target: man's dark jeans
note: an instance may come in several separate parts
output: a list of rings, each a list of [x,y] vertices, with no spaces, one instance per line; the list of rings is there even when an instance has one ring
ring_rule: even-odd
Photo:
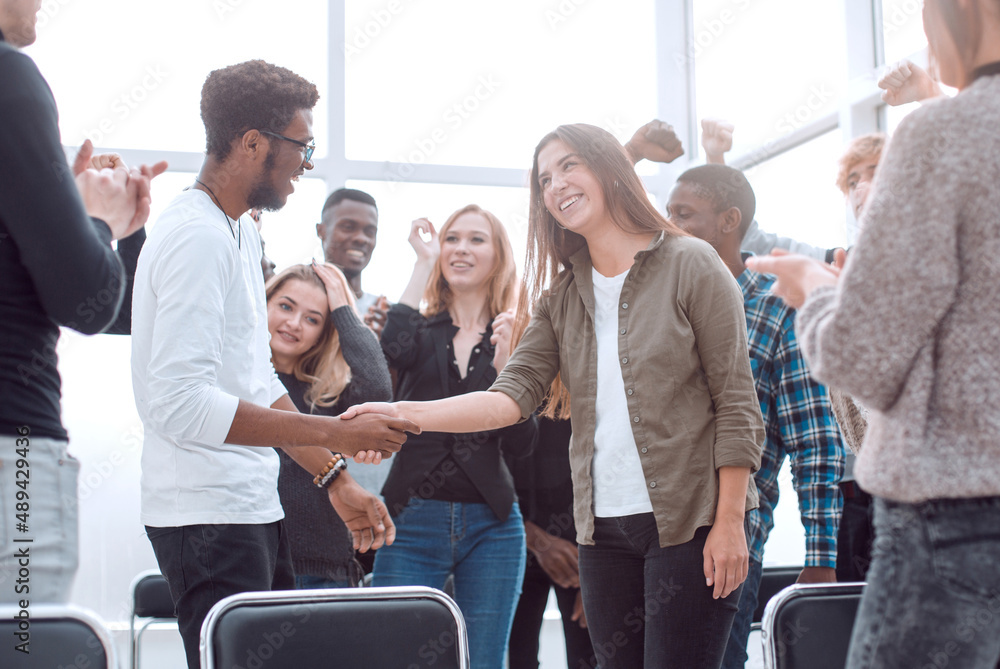
[[[189,669],[200,669],[199,642],[202,623],[214,604],[231,595],[245,592],[295,589],[295,583],[288,542],[280,520],[272,523],[260,525],[195,525],[175,527],[145,527],[161,572],[167,581],[175,607]]]

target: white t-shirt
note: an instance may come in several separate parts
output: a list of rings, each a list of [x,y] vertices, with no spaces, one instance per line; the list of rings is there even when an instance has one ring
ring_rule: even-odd
[[[141,520],[146,526],[165,527],[198,524],[264,524],[284,518],[277,490],[279,459],[274,449],[225,444],[240,399],[267,407],[286,393],[271,365],[265,296],[260,268],[261,244],[254,224],[230,220],[206,193],[193,188],[178,195],[157,220],[140,255],[134,285],[132,328],[132,375],[136,405],[145,430],[141,464]]]
[[[608,279],[593,268],[595,330],[597,342],[597,382],[593,469],[594,511],[596,517],[615,517],[653,512],[629,419],[624,383],[619,358],[619,295],[629,271]]]

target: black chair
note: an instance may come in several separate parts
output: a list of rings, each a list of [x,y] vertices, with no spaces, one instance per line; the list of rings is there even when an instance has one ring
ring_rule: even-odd
[[[174,606],[166,580],[159,571],[151,570],[137,575],[130,586],[131,613],[130,620],[130,668],[136,669],[140,666],[141,648],[141,637],[151,625],[159,623],[171,623],[176,627],[177,620]]]
[[[20,669],[53,669],[57,667],[80,667],[85,666],[89,669],[117,669],[117,663],[112,642],[106,626],[93,612],[76,606],[64,605],[31,604],[27,611],[27,621],[21,614],[22,608],[9,604],[1,604],[0,609],[0,638],[3,642],[0,646],[0,667],[16,667]],[[19,646],[29,652],[20,652]]]
[[[834,583],[830,584],[797,584],[784,589],[768,603],[764,616],[762,634],[765,669],[843,669],[846,663],[850,639],[858,607],[865,585],[864,583]]]
[[[244,593],[223,599],[211,609],[201,629],[201,663],[203,669],[213,669],[262,665],[272,669],[298,669],[302,667],[402,667],[433,664],[436,669],[466,669],[470,666],[467,633],[463,616],[454,601],[439,590],[420,586],[306,590]]]
[[[763,567],[757,600],[757,607],[753,614],[752,621],[752,629],[760,629],[767,603],[776,595],[787,587],[793,585],[802,570],[802,566],[782,566],[778,567]]]

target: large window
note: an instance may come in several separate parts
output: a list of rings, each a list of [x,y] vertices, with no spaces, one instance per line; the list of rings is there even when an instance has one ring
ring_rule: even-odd
[[[348,3],[345,38],[347,150],[348,158],[418,164],[425,163],[527,169],[536,141],[559,124],[582,121],[605,127],[623,140],[656,114],[656,69],[653,2],[649,0],[606,2],[545,2],[514,0],[501,3],[471,3],[464,0],[439,0],[432,5],[374,0]]]

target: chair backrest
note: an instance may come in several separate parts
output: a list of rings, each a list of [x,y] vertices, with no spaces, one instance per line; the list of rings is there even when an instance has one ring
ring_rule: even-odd
[[[87,667],[91,669],[117,669],[117,662],[109,633],[103,622],[92,612],[76,606],[62,605],[30,604],[26,610],[12,604],[1,604],[0,609],[0,663],[0,667],[14,667],[26,669],[52,669],[58,667]]]
[[[157,570],[150,570],[137,575],[131,585],[132,616],[142,618],[175,618],[174,606],[166,580]]]
[[[239,666],[265,666],[276,669],[318,666],[341,667],[403,667],[433,664],[435,669],[469,669],[468,639],[464,618],[452,599],[439,590],[418,586],[406,587],[305,590],[245,593],[229,597],[217,603],[205,619],[201,632],[201,661],[203,669]]]
[[[762,641],[764,648],[764,664],[766,669],[841,669],[845,666],[854,622],[864,588],[864,583],[796,584],[784,589],[768,603],[765,611],[762,630]]]
[[[766,606],[769,600],[785,588],[794,584],[802,570],[802,566],[782,566],[778,567],[764,567],[758,591],[757,607],[752,618],[753,624],[762,622]]]

